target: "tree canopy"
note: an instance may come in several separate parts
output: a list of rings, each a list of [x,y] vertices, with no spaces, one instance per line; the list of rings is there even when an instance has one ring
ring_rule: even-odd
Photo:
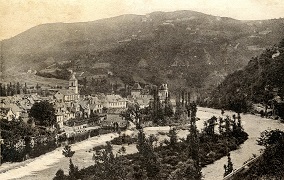
[[[32,107],[30,111],[29,116],[35,119],[36,123],[38,123],[38,125],[49,126],[55,125],[56,123],[55,109],[54,108],[52,104],[47,101],[43,101],[39,102],[36,102]]]

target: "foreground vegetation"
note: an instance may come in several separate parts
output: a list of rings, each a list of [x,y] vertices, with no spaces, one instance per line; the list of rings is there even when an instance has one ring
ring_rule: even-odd
[[[136,145],[138,153],[119,156],[125,153],[125,149],[120,151],[120,154],[114,154],[112,150],[112,145],[108,142],[106,146],[95,148],[96,152],[94,156],[95,164],[89,167],[79,170],[69,169],[69,174],[66,176],[62,170],[58,171],[54,179],[63,179],[67,180],[74,179],[157,179],[202,179],[201,168],[228,154],[229,151],[237,149],[239,145],[245,141],[249,136],[244,132],[241,124],[241,120],[240,116],[232,118],[226,117],[225,119],[213,117],[204,123],[205,127],[200,133],[196,127],[196,106],[192,105],[189,114],[190,123],[189,134],[186,139],[178,139],[177,135],[177,131],[174,127],[168,132],[169,139],[162,142],[158,145],[158,139],[153,135],[146,137],[142,128],[139,131]],[[126,143],[131,142],[134,140],[126,136],[121,138],[117,138],[114,143],[119,145],[122,140]],[[218,125],[218,129],[214,127]]]
[[[262,131],[261,136],[258,140],[258,144],[264,146],[265,148],[261,156],[251,165],[246,170],[242,171],[241,172],[234,175],[232,179],[235,180],[241,179],[245,180],[256,179],[283,179],[284,175],[283,168],[284,170],[284,132],[279,130],[271,130],[269,131],[267,130],[263,132]]]
[[[66,133],[61,133],[56,129],[51,130],[45,127],[41,126],[33,126],[32,124],[28,124],[20,120],[16,120],[8,121],[0,118],[1,135],[5,142],[1,146],[2,162],[20,162],[30,158],[35,158],[48,152],[50,152],[61,146],[63,146],[66,144],[72,144],[88,139],[88,138],[103,134],[114,132],[114,128],[103,129],[105,128],[95,129],[78,134],[67,137]],[[124,128],[119,129],[124,131]]]

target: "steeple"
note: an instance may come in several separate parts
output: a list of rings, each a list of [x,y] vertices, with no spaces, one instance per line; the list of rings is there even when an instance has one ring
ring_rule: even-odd
[[[72,72],[71,78],[69,80],[69,90],[71,90],[76,94],[78,94],[78,81],[75,76],[75,71],[73,74]]]

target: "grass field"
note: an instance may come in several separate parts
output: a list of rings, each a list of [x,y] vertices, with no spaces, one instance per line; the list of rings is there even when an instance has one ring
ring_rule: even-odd
[[[7,83],[12,82],[10,83],[15,83],[19,82],[21,84],[27,83],[28,86],[34,86],[37,84],[39,84],[41,86],[68,86],[68,81],[59,79],[51,78],[47,78],[35,75],[36,74],[26,73],[16,73],[12,75],[10,74],[6,74],[1,81],[3,83]]]

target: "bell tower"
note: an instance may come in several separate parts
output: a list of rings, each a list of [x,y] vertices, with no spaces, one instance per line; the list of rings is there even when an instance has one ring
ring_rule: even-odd
[[[71,90],[75,93],[73,94],[78,94],[78,81],[75,76],[75,73],[72,73],[71,78],[69,80],[69,90]]]

